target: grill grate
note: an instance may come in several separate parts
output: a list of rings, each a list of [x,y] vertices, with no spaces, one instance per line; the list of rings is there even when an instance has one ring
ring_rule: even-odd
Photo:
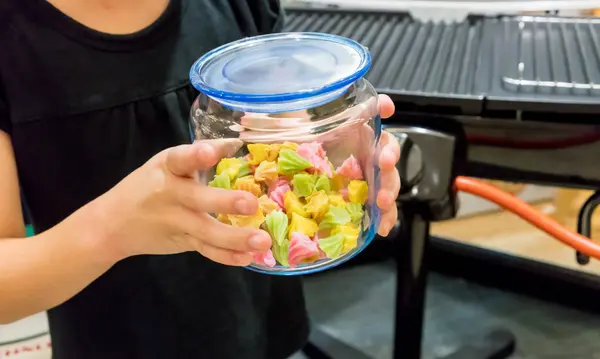
[[[600,20],[571,18],[522,16],[516,17],[488,17],[474,16],[463,22],[439,23],[417,21],[405,13],[362,12],[318,9],[294,9],[288,11],[287,31],[315,31],[335,34],[351,38],[369,47],[374,61],[367,78],[380,92],[390,94],[398,105],[438,110],[442,107],[458,109],[463,114],[476,114],[488,110],[520,110],[542,112],[554,111],[600,113]]]

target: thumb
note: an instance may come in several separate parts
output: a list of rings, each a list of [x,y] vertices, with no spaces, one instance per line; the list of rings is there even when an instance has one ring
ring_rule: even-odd
[[[240,139],[221,139],[217,140],[208,140],[196,141],[195,143],[187,145],[182,145],[171,148],[167,151],[166,162],[166,168],[172,173],[177,176],[184,177],[191,176],[199,170],[204,170],[216,165],[218,161],[224,157],[229,157],[234,155],[241,147],[243,143]]]

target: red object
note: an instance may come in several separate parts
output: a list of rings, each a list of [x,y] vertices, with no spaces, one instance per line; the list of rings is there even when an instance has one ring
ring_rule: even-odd
[[[600,260],[600,245],[594,243],[588,238],[570,230],[548,216],[539,211],[524,201],[496,187],[474,179],[466,177],[457,177],[455,181],[456,189],[488,200],[517,215],[531,224],[567,245],[574,248],[581,253]]]

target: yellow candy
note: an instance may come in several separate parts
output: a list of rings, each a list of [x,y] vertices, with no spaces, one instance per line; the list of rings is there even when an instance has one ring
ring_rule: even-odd
[[[256,183],[253,176],[246,176],[236,180],[233,186],[233,190],[240,190],[249,192],[258,197],[262,194],[262,190],[260,184]]]
[[[291,221],[289,228],[289,235],[291,240],[292,233],[297,232],[301,233],[309,237],[313,237],[318,230],[318,226],[317,222],[311,219],[305,218],[301,216],[296,213],[292,213]]]
[[[268,214],[275,210],[279,209],[279,205],[265,195],[262,195],[258,200],[260,208],[262,209],[263,214],[267,215]]]
[[[345,206],[346,202],[341,194],[337,193],[332,193],[328,195],[330,205],[335,206]]]
[[[287,191],[284,196],[284,206],[287,214],[289,218],[292,218],[292,214],[295,213],[303,217],[309,217],[309,215],[303,208],[303,204],[297,196],[291,191]]]
[[[348,182],[348,179],[340,174],[334,173],[332,178],[331,181],[331,189],[335,191],[339,191],[340,189],[345,188]]]
[[[313,219],[319,221],[322,217],[327,211],[329,207],[329,198],[325,192],[326,191],[317,191],[312,194],[306,198],[307,202],[304,208],[307,213],[310,214]]]
[[[218,175],[224,172],[227,173],[230,179],[231,180],[235,179],[238,174],[241,167],[243,163],[241,159],[235,158],[223,158],[218,164],[216,170],[216,174]]]
[[[227,224],[231,224],[231,222],[226,214],[218,214],[216,218],[217,218],[217,220],[223,223]]]
[[[254,177],[256,181],[263,182],[272,182],[278,179],[278,172],[276,166],[276,162],[264,161],[256,168],[255,172]]]
[[[279,152],[282,147],[282,145],[280,144],[271,144],[270,146],[269,144],[269,149],[267,157],[267,161],[276,161],[277,157],[278,159]]]
[[[269,145],[263,144],[248,144],[247,147],[250,154],[249,159],[249,163],[253,165],[259,165],[261,162],[266,161],[269,153]]]
[[[261,208],[258,208],[256,214],[252,216],[228,215],[230,221],[232,225],[237,227],[252,228],[258,229],[265,221],[265,217]]]
[[[360,230],[353,225],[345,225],[337,227],[332,230],[331,235],[334,235],[340,233],[344,234],[344,240],[343,244],[342,253],[346,253],[357,247],[357,241],[360,234]]]
[[[280,149],[290,149],[296,152],[299,147],[298,143],[288,142],[287,141],[280,145]]]
[[[351,180],[348,186],[348,197],[350,202],[357,203],[362,205],[366,202],[368,195],[368,186],[366,182],[367,181]]]

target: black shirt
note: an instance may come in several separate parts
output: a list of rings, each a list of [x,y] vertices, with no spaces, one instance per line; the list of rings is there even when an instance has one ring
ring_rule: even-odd
[[[4,0],[0,5],[0,129],[10,134],[15,152],[20,182],[35,230],[40,232],[53,226],[82,206],[109,189],[155,154],[168,147],[189,142],[188,113],[196,93],[188,82],[188,72],[193,61],[210,49],[239,38],[279,30],[282,24],[282,12],[276,0],[172,0],[164,14],[151,26],[135,34],[116,36],[100,33],[73,21],[44,0]],[[300,279],[260,275],[247,270],[216,264],[195,253],[166,256],[139,256],[122,261],[70,300],[49,312],[54,359],[179,359],[205,358],[214,359],[284,359],[304,344],[308,330]]]

